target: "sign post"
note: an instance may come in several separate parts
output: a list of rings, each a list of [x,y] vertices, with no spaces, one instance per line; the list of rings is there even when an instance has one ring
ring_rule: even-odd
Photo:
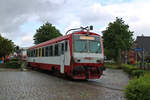
[[[136,63],[137,61],[137,52],[142,52],[142,66],[140,67],[144,67],[144,49],[142,48],[134,48],[134,50],[136,53]]]

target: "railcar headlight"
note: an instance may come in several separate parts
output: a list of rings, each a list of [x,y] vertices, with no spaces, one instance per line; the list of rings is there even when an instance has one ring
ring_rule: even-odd
[[[97,60],[96,62],[100,63],[101,61],[102,60]]]
[[[74,61],[76,62],[80,62],[81,60],[77,58],[75,58]]]
[[[77,62],[80,62],[80,59],[77,59]]]

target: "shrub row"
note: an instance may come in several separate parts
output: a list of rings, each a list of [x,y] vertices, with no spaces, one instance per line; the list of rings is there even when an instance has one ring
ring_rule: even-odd
[[[11,59],[10,61],[6,63],[6,67],[9,68],[20,68],[20,64],[18,63],[18,59]]]
[[[129,76],[133,77],[137,77],[137,78],[144,75],[145,73],[149,73],[149,71],[140,69],[141,68],[137,67],[134,65],[123,64],[122,67],[123,70],[129,74]]]
[[[104,64],[105,68],[117,69],[121,69],[121,66],[119,66],[116,64],[108,63],[106,63]]]
[[[130,75],[132,75],[132,72],[135,70],[139,70],[139,68],[134,65],[122,64],[122,69]]]
[[[130,81],[127,87],[126,86],[125,95],[127,100],[150,100],[150,74],[148,73],[146,74],[144,74],[144,76],[137,78],[134,79]]]

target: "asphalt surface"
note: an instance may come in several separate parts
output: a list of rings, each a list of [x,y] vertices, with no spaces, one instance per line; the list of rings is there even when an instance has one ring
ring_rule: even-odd
[[[80,81],[73,81],[63,78],[52,75],[48,72],[35,70],[28,70],[23,72],[18,70],[10,69],[4,69],[0,68],[0,100],[125,100],[124,96],[123,91],[129,80],[127,75],[122,71],[121,70],[117,70],[107,69],[104,73],[104,74],[101,78],[96,80]]]

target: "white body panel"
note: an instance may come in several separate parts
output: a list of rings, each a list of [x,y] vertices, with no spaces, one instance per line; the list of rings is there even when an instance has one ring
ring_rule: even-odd
[[[62,59],[60,54],[60,56],[55,56],[41,57],[27,57],[27,62],[41,63],[45,64],[49,64],[60,65],[63,61],[64,65],[69,66],[70,64],[71,57],[70,56],[70,48],[68,44],[68,50],[64,52],[64,56],[63,57],[65,60]],[[69,42],[68,43],[69,45]]]
[[[79,62],[77,61],[80,60],[80,63],[97,63],[97,60],[103,61],[104,57],[102,53],[73,53],[75,61],[75,62]],[[87,58],[92,58],[90,59],[85,59]]]
[[[60,57],[60,67],[61,65],[60,72],[63,73],[64,73],[64,66],[65,60],[64,55],[63,53]]]

